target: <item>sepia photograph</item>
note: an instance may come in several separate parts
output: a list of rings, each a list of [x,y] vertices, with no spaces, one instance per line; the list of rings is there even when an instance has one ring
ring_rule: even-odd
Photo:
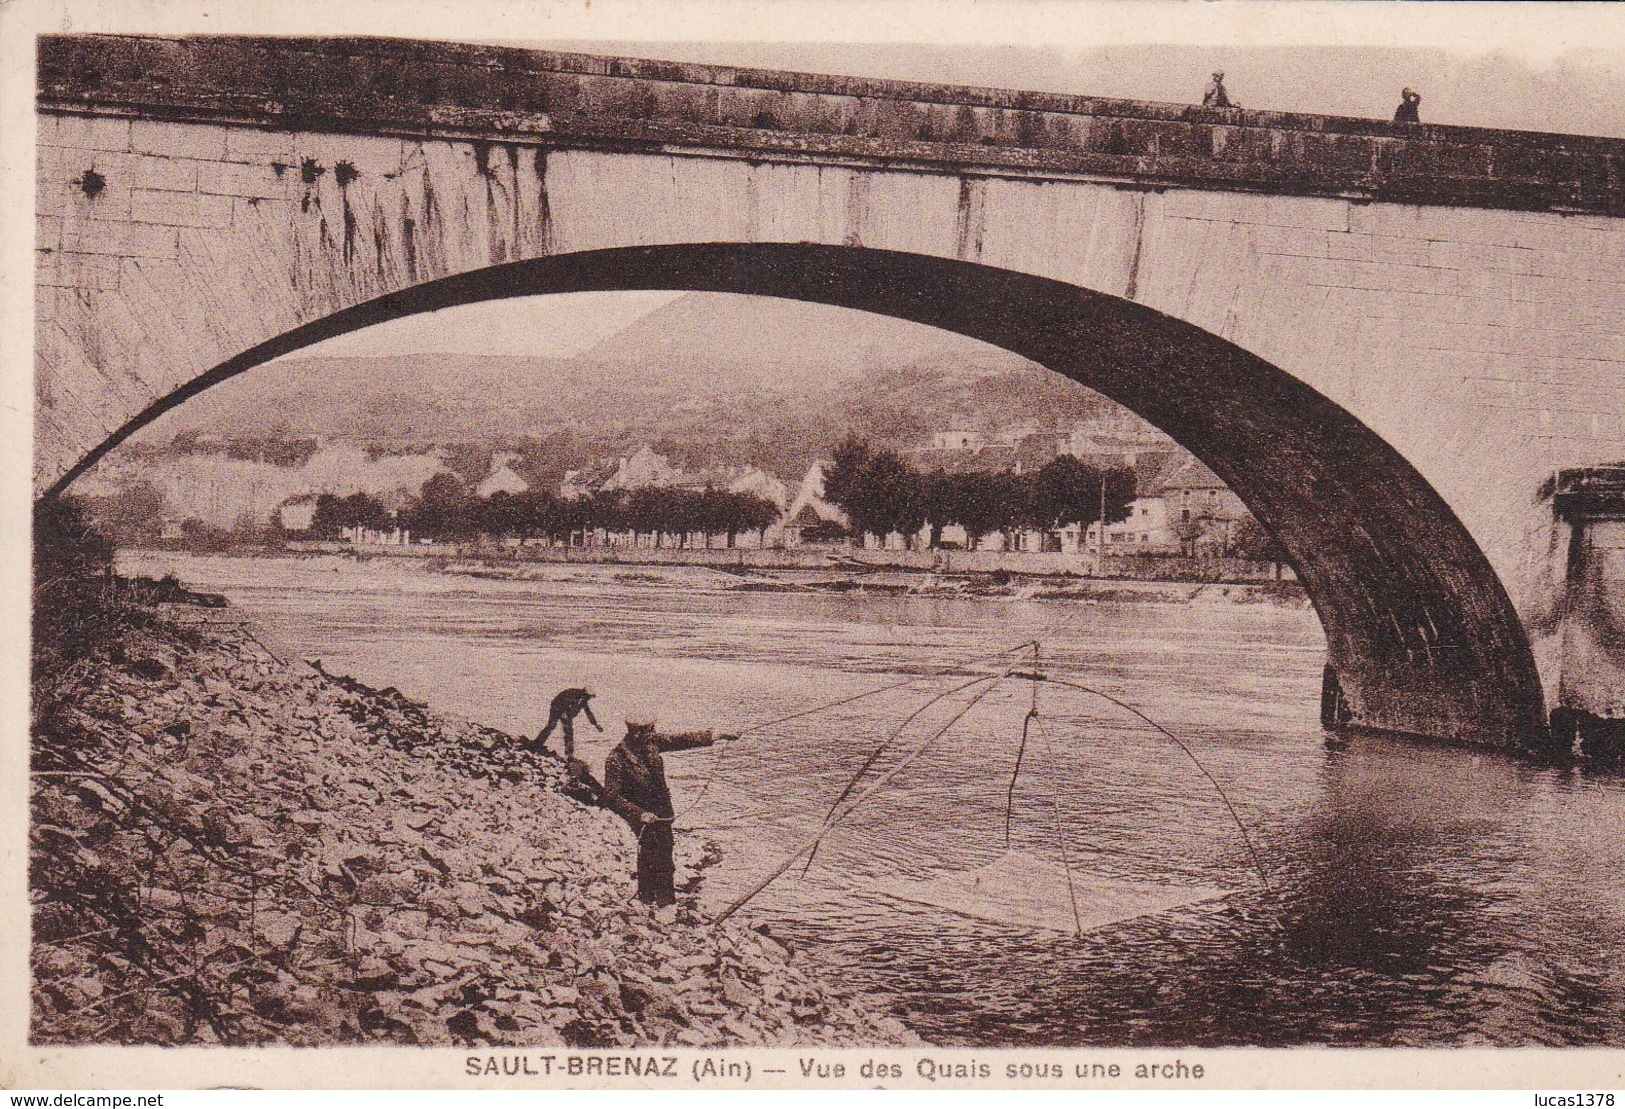
[[[223,10],[37,21],[22,38],[6,146],[34,200],[8,194],[8,227],[34,264],[7,296],[18,339],[15,512],[18,613],[15,884],[6,897],[20,963],[5,1000],[28,1050],[65,1089],[76,1049],[399,1047],[365,1077],[273,1075],[253,1085],[396,1085],[388,1059],[439,1059],[428,1085],[1171,1087],[1250,1083],[1220,1049],[1620,1049],[1625,1041],[1625,20],[1612,5],[1011,4],[929,7],[833,5],[794,34],[720,3],[490,8],[394,22]],[[1202,41],[1177,27],[1194,6],[1226,32]],[[1620,1055],[1591,1052],[1588,1074],[1621,1074]],[[1330,1085],[1368,1082],[1354,1051]],[[85,1068],[80,1088],[136,1081]]]

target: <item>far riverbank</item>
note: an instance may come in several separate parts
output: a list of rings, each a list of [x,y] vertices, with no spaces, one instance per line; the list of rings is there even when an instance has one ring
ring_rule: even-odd
[[[1102,566],[1093,555],[1014,552],[881,550],[838,547],[774,548],[669,548],[424,545],[412,546],[357,546],[339,542],[298,542],[287,546],[219,552],[236,557],[327,559],[418,568],[441,574],[516,581],[546,581],[566,567],[623,568],[623,575],[658,575],[663,571],[694,570],[716,574],[727,589],[743,592],[803,592],[835,594],[1003,598],[1091,603],[1265,603],[1307,608],[1310,602],[1297,580],[1276,580],[1271,564],[1232,559],[1108,558]],[[130,551],[136,557],[158,552]]]

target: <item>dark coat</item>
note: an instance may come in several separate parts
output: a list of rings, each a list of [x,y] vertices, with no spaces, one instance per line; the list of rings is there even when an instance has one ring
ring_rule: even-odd
[[[662,753],[711,746],[715,739],[710,731],[667,736],[656,734],[645,753],[635,752],[624,740],[609,753],[605,761],[602,804],[622,817],[636,830],[641,829],[643,813],[668,820],[675,816],[665,774]]]

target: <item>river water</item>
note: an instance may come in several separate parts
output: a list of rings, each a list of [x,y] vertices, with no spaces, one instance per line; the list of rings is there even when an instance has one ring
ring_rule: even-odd
[[[797,864],[739,913],[881,999],[930,1042],[948,1045],[1496,1045],[1625,1043],[1625,782],[1618,776],[1533,766],[1494,754],[1367,737],[1331,741],[1316,719],[1324,643],[1312,611],[1273,604],[1124,603],[742,591],[739,577],[697,568],[554,566],[530,582],[433,573],[410,564],[333,558],[256,559],[145,554],[125,559],[141,573],[172,571],[193,586],[227,593],[281,649],[515,734],[534,734],[559,687],[591,683],[606,735],[581,722],[580,751],[597,769],[630,706],[654,706],[665,729],[693,726],[732,731],[912,680],[909,685],[750,731],[736,743],[667,756],[682,836],[716,841],[724,858],[705,872],[703,904],[720,910],[813,836],[842,788],[889,737],[892,741],[851,796],[882,785],[823,841],[809,869]],[[1090,686],[1137,708],[1181,740],[1191,753],[1108,700],[1051,681],[1032,683],[1034,640],[1042,674]]]

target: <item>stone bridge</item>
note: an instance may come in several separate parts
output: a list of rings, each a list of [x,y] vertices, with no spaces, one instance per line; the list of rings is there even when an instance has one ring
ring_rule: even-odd
[[[1496,746],[1550,741],[1549,711],[1587,720],[1622,716],[1625,635],[1618,528],[1625,497],[1596,467],[1620,460],[1625,403],[1625,141],[914,84],[400,40],[47,36],[39,40],[36,493],[52,496],[130,432],[210,385],[316,340],[409,313],[506,296],[591,289],[710,289],[819,301],[921,321],[1013,349],[1138,411],[1211,465],[1288,547],[1328,635],[1327,719]]]

